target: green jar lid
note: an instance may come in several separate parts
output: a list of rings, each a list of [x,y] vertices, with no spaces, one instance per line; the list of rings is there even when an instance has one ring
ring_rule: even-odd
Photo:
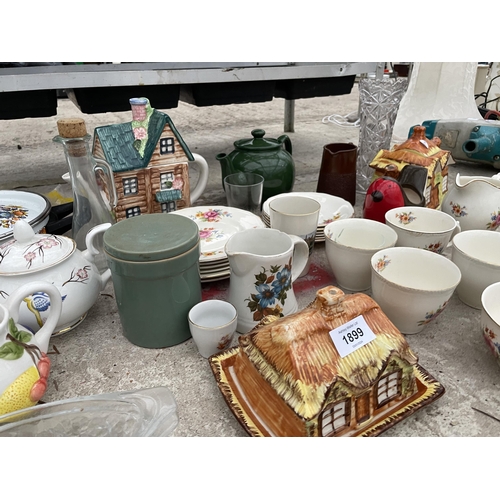
[[[190,219],[183,216],[171,213],[169,214],[145,214],[120,221],[110,227],[104,234],[104,249],[109,255],[123,260],[139,262],[151,262],[171,258],[183,254],[199,244],[199,230],[197,224]]]

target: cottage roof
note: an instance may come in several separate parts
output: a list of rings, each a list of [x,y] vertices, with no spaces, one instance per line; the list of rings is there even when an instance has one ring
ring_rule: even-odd
[[[375,301],[365,294],[344,295],[339,288],[327,287],[318,291],[315,301],[302,311],[262,326],[249,335],[239,337],[242,348],[264,377],[297,414],[306,419],[314,418],[321,409],[329,390],[336,381],[341,381],[356,392],[372,386],[394,354],[411,365],[415,365],[418,361],[403,336],[385,315]],[[363,316],[377,338],[343,358],[339,354],[329,334],[331,330],[346,323],[359,315]]]
[[[450,155],[449,151],[440,149],[441,139],[437,137],[430,139],[425,136],[425,127],[421,126],[414,126],[413,135],[400,145],[394,145],[391,150],[380,150],[375,157],[368,165],[373,168],[384,168],[389,165],[393,164],[397,166],[400,172],[406,164],[412,164],[427,167],[430,178],[437,166],[445,167]]]
[[[105,159],[109,164],[114,172],[119,172],[144,168],[148,165],[166,124],[168,124],[184,151],[189,161],[193,161],[194,157],[174,125],[170,117],[164,113],[154,109],[149,121],[148,128],[148,139],[143,158],[133,144],[135,140],[131,122],[97,127],[94,132],[94,151],[95,149],[95,142],[98,137],[104,154]]]

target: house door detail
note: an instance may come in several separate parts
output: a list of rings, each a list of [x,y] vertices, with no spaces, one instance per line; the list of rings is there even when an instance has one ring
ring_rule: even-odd
[[[370,392],[366,392],[357,398],[355,404],[356,416],[356,420],[358,424],[366,421],[371,417],[370,408]]]
[[[163,213],[167,213],[172,212],[176,210],[176,202],[174,201],[169,201],[171,202],[161,203],[161,210]]]

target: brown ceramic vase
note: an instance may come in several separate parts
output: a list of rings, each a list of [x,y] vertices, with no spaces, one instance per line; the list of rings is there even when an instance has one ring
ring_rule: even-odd
[[[317,192],[328,194],[342,198],[354,205],[356,200],[356,172],[357,146],[351,143],[332,143],[324,146],[320,170],[317,187]]]

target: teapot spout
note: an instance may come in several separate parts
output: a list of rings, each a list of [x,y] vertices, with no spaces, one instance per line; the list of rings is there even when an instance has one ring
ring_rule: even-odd
[[[220,162],[222,171],[222,179],[228,175],[232,174],[233,173],[231,160],[230,160],[228,155],[224,153],[221,153],[216,155],[216,159]]]

